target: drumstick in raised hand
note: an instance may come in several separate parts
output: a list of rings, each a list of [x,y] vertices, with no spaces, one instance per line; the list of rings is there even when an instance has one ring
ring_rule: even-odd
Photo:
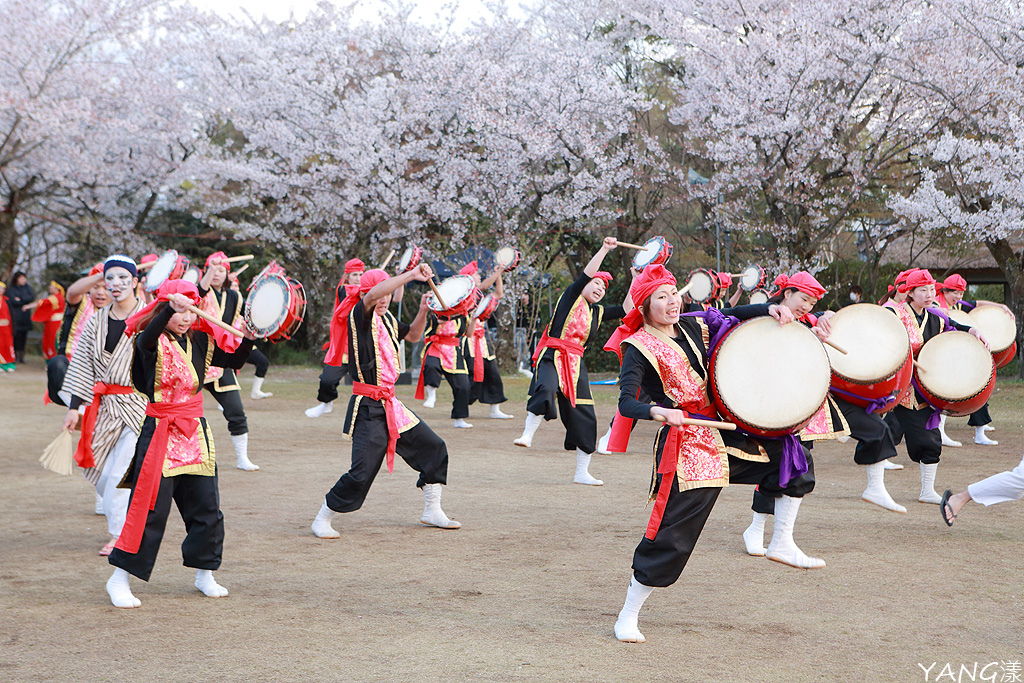
[[[684,417],[681,421],[684,425],[701,426],[720,429],[730,431],[737,430],[737,425],[733,423],[720,421],[697,419]],[[667,422],[667,418],[660,414],[652,417],[655,421],[663,423]]]
[[[244,255],[229,257],[224,261],[229,263],[248,260],[254,259],[254,255],[248,254],[249,255]]]
[[[249,264],[245,264],[240,268],[236,271],[234,272],[234,276],[237,277],[243,272],[251,265]]]
[[[380,270],[384,270],[387,266],[395,253],[395,249],[392,248],[387,256],[379,267]]]
[[[691,280],[682,288],[678,290],[678,294],[681,296],[685,294],[695,285],[695,281]]]
[[[617,246],[624,247],[632,249],[641,251],[646,249],[646,247],[639,245],[634,244],[620,241],[617,241]]]
[[[221,320],[213,316],[193,305],[189,304],[187,309],[207,321],[231,333],[240,338],[245,337],[244,333],[236,328],[226,324]]]
[[[438,302],[442,310],[446,309],[448,308],[440,294],[437,288],[432,279],[428,279],[427,282],[434,295]]]

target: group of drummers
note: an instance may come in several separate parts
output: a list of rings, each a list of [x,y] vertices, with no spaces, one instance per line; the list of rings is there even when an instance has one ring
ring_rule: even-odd
[[[1003,304],[963,300],[967,282],[955,275],[938,284],[925,269],[901,272],[882,305],[860,303],[814,315],[826,290],[808,271],[779,276],[768,293],[764,269],[755,266],[733,276],[697,269],[682,284],[665,268],[672,246],[661,237],[637,246],[608,237],[558,300],[535,350],[524,428],[514,445],[530,449],[541,423],[561,418],[565,449],[576,454],[574,483],[601,486],[589,469],[594,452],[624,452],[636,420],[658,420],[649,524],[635,552],[626,599],[613,630],[620,641],[643,642],[637,614],[653,588],[673,585],[684,568],[721,489],[732,483],[752,484],[753,520],[742,536],[748,553],[802,569],[826,566],[797,547],[792,535],[801,500],[815,488],[812,444],[821,439],[857,440],[853,460],[867,469],[863,500],[895,513],[907,512],[885,489],[884,474],[901,440],[920,469],[922,503],[941,503],[934,484],[943,443],[942,415],[972,415],[980,444],[989,443],[986,402],[994,387],[995,369],[1015,356],[1016,321]],[[70,363],[60,394],[69,411],[64,427],[84,426],[76,457],[97,489],[113,540],[101,551],[116,568],[106,587],[116,607],[138,607],[127,576],[148,580],[173,498],[186,522],[185,565],[196,568],[196,587],[211,598],[228,594],[211,573],[220,566],[223,535],[212,437],[202,415],[201,389],[209,389],[225,413],[241,470],[256,471],[247,454],[247,430],[235,373],[252,356],[254,339],[287,340],[300,325],[306,307],[303,288],[274,263],[255,278],[244,301],[224,253],[210,255],[203,271],[187,279],[188,263],[177,252],[147,259],[148,275],[127,256],[114,255],[70,288],[92,312],[83,325],[77,310],[64,338]],[[418,472],[425,503],[421,524],[457,530],[440,505],[448,467],[447,443],[395,395],[395,385],[406,366],[402,341],[425,341],[415,398],[433,409],[442,378],[451,387],[453,427],[467,429],[470,404],[488,404],[491,419],[513,418],[500,409],[507,397],[484,328],[504,294],[503,276],[516,269],[521,255],[513,248],[498,251],[492,272],[482,274],[475,260],[438,284],[418,248],[408,248],[392,270],[369,268],[359,259],[350,259],[337,286],[317,404],[305,412],[311,418],[331,412],[345,373],[354,381],[342,431],[351,438],[351,466],[326,494],[310,528],[319,539],[339,538],[332,524],[338,514],[359,510],[382,464],[392,470],[396,454]],[[620,323],[603,348],[619,355],[619,409],[601,440],[584,355],[606,319]],[[601,304],[614,275],[600,268],[611,249],[634,248],[631,285],[622,304]],[[390,311],[391,302],[415,281],[430,286],[408,324]],[[772,539],[765,547],[764,526],[774,516]],[[727,304],[722,302],[734,276],[739,286]],[[752,302],[737,306],[743,291]]]

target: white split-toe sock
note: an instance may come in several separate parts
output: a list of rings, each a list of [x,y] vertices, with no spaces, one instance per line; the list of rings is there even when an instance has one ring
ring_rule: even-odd
[[[97,515],[104,515],[103,500],[102,496],[98,493],[95,494],[94,509],[94,513]]]
[[[322,402],[311,408],[305,411],[305,415],[310,418],[318,418],[333,411],[333,401],[331,402]]]
[[[597,452],[600,454],[607,455],[611,453],[608,449],[608,444],[610,437],[612,429],[609,427],[608,431],[599,439],[597,448]]]
[[[939,428],[942,446],[953,447],[961,447],[962,443],[953,439],[946,434],[945,429],[946,415],[941,415],[940,417]]]
[[[256,471],[260,468],[250,461],[247,454],[248,433],[240,435],[232,435],[231,438],[236,454],[236,467],[244,471]]]
[[[592,455],[584,452],[578,447],[576,452],[577,458],[577,462],[576,471],[574,477],[574,483],[593,486],[599,486],[603,485],[603,481],[595,478],[590,474],[588,470]]]
[[[453,426],[456,428],[464,428],[464,429],[473,427],[473,425],[462,418],[454,419]]]
[[[645,643],[645,637],[638,629],[638,614],[645,601],[653,592],[654,588],[640,583],[632,575],[625,600],[614,627],[614,632],[617,639],[622,642],[637,643]]]
[[[457,529],[461,527],[461,523],[450,519],[445,515],[440,505],[442,490],[442,485],[438,483],[433,484],[426,484],[423,486],[424,500],[424,511],[420,521],[423,525],[433,526],[444,529]]]
[[[265,378],[259,377],[255,377],[251,388],[250,397],[254,399],[260,399],[272,397],[272,393],[262,391],[262,386],[264,382]]]
[[[980,426],[975,428],[975,443],[979,445],[998,445],[998,442],[989,438],[986,434],[986,426]]]
[[[425,386],[425,391],[426,399],[423,404],[422,404],[424,408],[435,408],[436,398],[437,387]]]
[[[340,538],[340,533],[335,530],[331,525],[331,521],[337,513],[329,508],[324,502],[311,525],[311,529],[317,538],[332,539]]]
[[[868,482],[867,488],[862,494],[862,500],[879,506],[885,509],[899,513],[906,513],[907,511],[905,507],[895,502],[884,486],[884,478],[885,464],[880,461],[866,466]]]
[[[895,463],[888,459],[882,461],[884,466],[884,470],[901,470],[905,467],[901,464]]]
[[[227,589],[217,583],[214,578],[212,570],[196,569],[196,576],[194,584],[202,593],[208,597],[216,598],[225,597],[229,594]]]
[[[120,568],[116,568],[106,584],[106,589],[113,605],[119,608],[136,608],[141,606],[141,601],[134,597],[130,589],[128,572]]]
[[[996,429],[990,424],[988,424],[983,426],[984,432],[993,431]]]
[[[754,512],[752,521],[748,528],[743,532],[742,536],[747,553],[752,556],[762,557],[765,556],[766,550],[764,546],[764,530],[766,521],[769,515],[765,513]]]
[[[937,467],[938,463],[930,464],[920,463],[921,481],[921,492],[919,498],[919,502],[924,503],[937,504],[941,504],[941,496],[935,491],[934,484],[936,476]]]
[[[512,419],[515,417],[513,415],[507,414],[502,411],[499,404],[492,404],[490,409],[490,413],[489,417],[495,419]]]
[[[795,543],[793,536],[793,530],[802,499],[783,495],[775,499],[775,519],[772,539],[766,550],[766,557],[771,560],[799,568],[812,569],[826,567],[825,561],[820,559],[807,556]]]
[[[522,435],[514,441],[514,445],[529,448],[532,446],[532,440],[538,429],[542,423],[544,418],[540,415],[528,412],[525,422],[524,431]]]

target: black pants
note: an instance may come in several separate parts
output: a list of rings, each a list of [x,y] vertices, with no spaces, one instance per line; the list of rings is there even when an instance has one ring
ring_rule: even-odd
[[[234,437],[248,433],[247,421],[239,390],[235,389],[222,392],[215,391],[212,383],[207,383],[205,387],[223,408],[223,412],[228,424],[229,433]]]
[[[266,378],[270,363],[268,358],[260,350],[254,347],[251,350],[246,362],[255,366],[256,367],[255,376],[261,378]]]
[[[360,402],[352,435],[351,469],[340,478],[326,495],[326,505],[335,512],[349,512],[357,510],[361,507],[376,476],[385,460],[388,438],[386,415],[381,403],[364,397]],[[422,421],[413,428],[399,435],[396,447],[397,454],[413,469],[421,474],[416,487],[436,483],[447,484],[448,451],[445,442]]]
[[[507,401],[503,389],[503,383],[496,359],[483,359],[483,378],[481,382],[472,382],[470,399],[469,403],[472,404],[477,401],[484,404],[496,405]],[[470,373],[472,373],[472,364],[470,364]]]
[[[717,487],[679,490],[677,480],[673,480],[662,520],[654,540],[644,537],[635,549],[632,568],[636,579],[642,584],[655,587],[665,587],[675,583],[684,569],[721,490]],[[802,497],[814,489],[813,463],[810,454],[806,452],[809,468],[807,473],[789,481],[786,487],[779,486],[778,469],[782,449],[781,442],[761,442],[771,459],[768,463],[745,460],[729,455],[730,483],[754,484],[773,498],[782,495]],[[663,453],[666,429],[659,432],[657,456],[659,463]],[[723,432],[723,438],[729,446],[737,444],[744,435],[736,435],[727,440]],[[659,489],[662,475],[656,475],[655,492]]]
[[[148,514],[139,551],[131,554],[115,548],[108,558],[109,563],[143,580],[148,581],[155,563],[170,512],[172,500],[177,506],[185,525],[186,535],[181,547],[184,566],[199,569],[216,570],[220,567],[223,549],[224,531],[223,515],[219,506],[218,476],[180,475],[162,478],[155,506]]]
[[[842,412],[848,423],[852,437],[858,441],[854,456],[855,463],[862,465],[870,465],[897,455],[895,440],[885,420],[879,415],[875,413],[867,414],[864,409],[840,398],[832,397]]]
[[[13,346],[15,353],[16,362],[24,362],[25,351],[29,329],[18,329],[16,328],[13,333]]]
[[[987,403],[969,416],[968,426],[975,427],[984,426],[993,422],[988,410],[988,403]]]
[[[554,362],[547,354],[537,362],[531,385],[527,408],[528,412],[542,416],[549,421],[560,417],[566,433],[563,447],[567,450],[574,450],[578,448],[585,453],[592,453],[596,450],[597,440],[597,424],[595,411],[589,385],[589,378],[585,364],[581,360],[579,376],[576,389],[577,403],[574,408],[559,388],[558,373]]]
[[[338,398],[338,386],[343,379],[347,371],[344,366],[333,366],[325,364],[321,373],[317,401],[324,403],[330,403]]]
[[[935,464],[940,461],[941,447],[941,436],[938,428],[926,429],[925,424],[934,412],[930,407],[914,410],[898,405],[888,413],[885,419],[886,423],[895,434],[898,429],[906,441],[908,455],[912,461],[924,464]]]
[[[424,385],[435,388],[439,387],[443,377],[451,388],[453,396],[451,419],[468,418],[471,392],[471,379],[469,373],[449,373],[442,368],[440,359],[434,356],[426,356],[423,360],[423,373]]]

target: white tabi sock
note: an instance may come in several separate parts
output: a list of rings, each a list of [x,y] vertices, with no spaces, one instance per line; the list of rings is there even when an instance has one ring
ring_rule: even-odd
[[[438,483],[433,484],[426,484],[423,486],[424,500],[424,511],[420,521],[423,525],[433,526],[444,529],[457,529],[462,527],[459,522],[449,519],[442,510],[440,504],[442,492],[442,485]]]
[[[265,378],[255,376],[250,394],[252,399],[260,399],[272,397],[273,393],[263,392],[262,390],[262,386],[264,382]]]
[[[920,463],[921,481],[921,491],[919,501],[923,503],[937,504],[941,504],[941,498],[935,490],[934,485],[937,469],[937,463],[931,464]]]
[[[577,464],[574,478],[574,482],[580,484],[594,486],[599,486],[603,485],[603,481],[595,478],[590,474],[588,470],[592,454],[584,453],[581,449],[577,448]]]
[[[492,404],[490,409],[490,413],[489,417],[495,419],[512,419],[515,417],[513,415],[507,414],[502,411],[499,404]]]
[[[807,556],[795,543],[793,533],[795,522],[802,499],[783,495],[775,499],[775,520],[772,540],[766,550],[766,558],[795,567],[809,569],[826,567],[824,560]]]
[[[752,556],[763,557],[766,552],[764,545],[764,530],[766,521],[769,515],[765,513],[754,512],[751,524],[743,533],[742,536],[747,553]]]
[[[311,529],[318,538],[331,539],[340,538],[340,533],[335,530],[331,525],[331,521],[337,513],[329,508],[324,501],[316,517],[311,525]]]
[[[236,468],[246,471],[256,471],[260,468],[250,461],[247,454],[248,433],[240,435],[232,435],[231,437],[236,453]]]
[[[214,578],[212,570],[196,569],[195,587],[208,597],[216,598],[228,596],[228,590],[222,586],[218,584]]]
[[[638,614],[645,601],[653,592],[654,588],[640,583],[635,577],[631,577],[625,601],[614,627],[614,631],[617,639],[622,642],[639,643],[645,642],[645,638],[638,628]]]
[[[902,464],[894,463],[891,460],[887,459],[882,461],[884,465],[884,470],[901,470],[905,468]]]
[[[542,423],[544,418],[540,415],[528,412],[525,423],[523,435],[514,441],[514,445],[528,448],[532,446],[532,440],[538,429]]]
[[[986,433],[986,426],[980,426],[975,428],[975,443],[979,445],[998,445],[998,442],[989,438]]]
[[[306,410],[305,415],[311,418],[318,418],[333,411],[333,402],[324,403],[322,402],[317,404],[318,405]]]
[[[884,473],[885,469],[884,460],[866,466],[868,485],[862,495],[862,500],[879,506],[885,509],[899,513],[906,513],[906,508],[896,503],[886,489],[884,485]]]
[[[129,574],[124,569],[116,568],[106,584],[106,589],[113,605],[119,608],[136,608],[141,606],[141,601],[134,597],[130,590],[129,581]]]
[[[608,431],[599,439],[597,449],[597,453],[605,455],[612,453],[608,449],[608,444],[612,430],[610,426]]]
[[[425,386],[425,391],[426,399],[423,404],[422,404],[424,408],[435,408],[436,398],[437,387]]]
[[[462,418],[454,419],[453,426],[456,428],[471,428],[474,426]]]
[[[945,431],[946,415],[940,415],[939,429],[941,438],[941,442],[943,446],[954,447],[961,447],[962,443],[954,440],[947,435]]]

